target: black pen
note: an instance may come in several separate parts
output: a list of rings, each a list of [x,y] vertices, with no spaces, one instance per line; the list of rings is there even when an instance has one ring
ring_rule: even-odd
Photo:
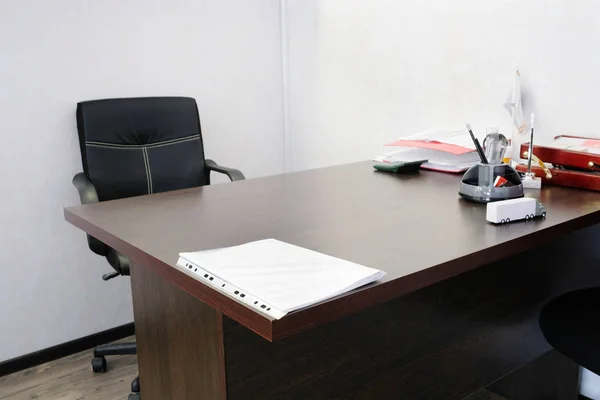
[[[480,144],[477,139],[474,135],[469,124],[467,124],[466,127],[472,139],[478,153],[483,164],[488,164],[487,158],[486,158],[482,148],[481,148]]]

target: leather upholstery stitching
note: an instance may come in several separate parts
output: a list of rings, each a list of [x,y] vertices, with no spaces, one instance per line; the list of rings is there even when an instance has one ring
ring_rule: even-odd
[[[142,155],[144,168],[147,182],[147,192],[149,195],[149,186],[148,171],[146,166],[145,153],[142,147]]]
[[[140,145],[119,144],[106,142],[88,141],[85,142],[86,146],[95,147],[120,148],[118,149],[133,149],[161,147],[163,146],[185,142],[200,139],[200,134],[180,138],[167,140],[150,144]]]
[[[143,150],[145,163],[147,175],[148,185],[148,193],[151,194],[153,193],[153,188],[151,170],[149,162],[149,157],[146,146],[141,150]]]

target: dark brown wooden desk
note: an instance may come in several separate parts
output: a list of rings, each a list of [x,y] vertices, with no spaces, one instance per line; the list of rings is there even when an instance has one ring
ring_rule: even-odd
[[[142,399],[323,399],[340,398],[373,399],[462,399],[494,383],[502,391],[498,380],[529,364],[551,350],[537,327],[537,313],[546,300],[569,290],[600,284],[598,241],[600,237],[600,193],[547,186],[537,194],[549,212],[546,219],[493,227],[485,221],[485,206],[466,202],[457,195],[459,176],[424,171],[406,176],[373,172],[370,162],[346,165],[64,209],[66,220],[133,259],[131,277]],[[271,237],[386,271],[384,280],[274,321],[215,291],[174,268],[179,252],[228,246]],[[563,368],[560,379],[554,377],[544,390],[564,390],[566,398],[573,398],[576,382],[576,367],[549,355],[554,368]]]

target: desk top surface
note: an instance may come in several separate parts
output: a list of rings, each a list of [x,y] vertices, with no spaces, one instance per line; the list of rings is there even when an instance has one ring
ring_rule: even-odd
[[[547,209],[547,217],[542,220],[516,222],[503,226],[495,226],[485,221],[485,205],[467,202],[458,196],[459,175],[422,171],[416,174],[398,175],[375,172],[369,162],[358,163],[125,199],[66,208],[65,216],[68,221],[130,257],[136,262],[152,269],[196,297],[269,340],[276,340],[322,324],[386,301],[477,267],[538,245],[559,236],[600,222],[600,193],[557,187],[546,186],[540,191],[527,191],[526,195],[539,198]],[[174,268],[179,253],[235,245],[265,238],[274,238],[388,272],[381,281],[274,320],[214,290]]]

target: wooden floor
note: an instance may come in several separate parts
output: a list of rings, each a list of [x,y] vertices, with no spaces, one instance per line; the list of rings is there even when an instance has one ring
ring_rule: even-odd
[[[107,357],[108,365],[108,372],[95,374],[91,371],[90,364],[92,357],[92,349],[83,352],[41,365],[0,378],[0,400],[16,400],[37,399],[60,400],[126,400],[130,392],[131,381],[138,375],[136,356],[117,356]],[[482,389],[467,399],[469,400],[507,400]],[[135,341],[134,336],[121,340],[125,342]]]
[[[89,366],[93,355],[91,349],[77,354],[10,375],[0,378],[0,400],[46,399],[51,400],[126,400],[130,392],[131,381],[137,376],[137,363],[135,355],[125,356],[107,356],[108,372],[94,374]],[[134,336],[123,340],[128,342],[135,341]]]
[[[136,356],[117,356],[107,357],[108,365],[108,372],[95,374],[91,371],[90,364],[92,357],[92,349],[83,352],[41,365],[0,378],[0,400],[16,400],[37,399],[60,400],[126,400],[130,392],[131,381],[137,376],[137,367]],[[465,400],[507,400],[485,390],[481,390]],[[134,336],[121,340],[127,342],[135,341]]]
[[[6,376],[0,378],[0,400],[16,400],[37,399],[60,400],[126,400],[130,392],[131,381],[138,375],[136,356],[115,356],[107,357],[108,365],[108,372],[95,374],[91,371],[90,364],[92,357],[92,349],[83,352]],[[463,400],[507,400],[506,398],[483,389]],[[121,340],[125,342],[135,341],[134,336]]]

